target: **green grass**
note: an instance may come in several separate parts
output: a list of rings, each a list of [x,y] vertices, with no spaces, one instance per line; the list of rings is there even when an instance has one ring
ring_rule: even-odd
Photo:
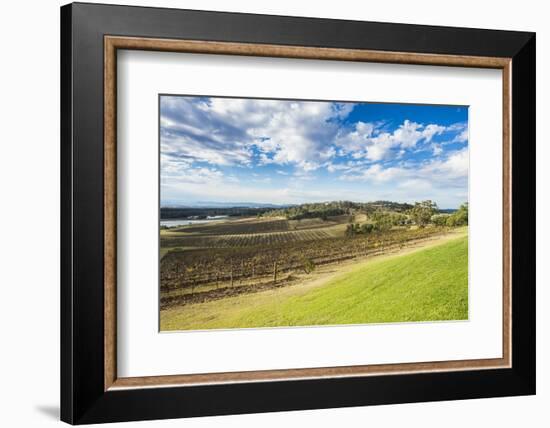
[[[172,330],[323,325],[441,320],[463,320],[468,318],[468,242],[466,236],[412,253],[368,262],[315,288],[297,286],[204,303],[173,308],[161,312],[161,330]]]

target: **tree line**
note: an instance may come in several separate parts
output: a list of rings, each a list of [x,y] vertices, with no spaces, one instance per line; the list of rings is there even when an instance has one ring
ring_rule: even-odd
[[[320,218],[326,220],[330,217],[341,215],[352,215],[356,213],[361,213],[372,214],[378,212],[390,211],[403,213],[413,208],[413,205],[406,203],[401,203],[389,201],[378,201],[362,203],[363,202],[341,201],[333,201],[314,203],[307,203],[285,207],[278,209],[272,209],[261,214],[262,217],[283,217],[289,220],[299,220],[309,218]]]
[[[404,226],[414,224],[421,228],[423,228],[430,224],[441,227],[445,226],[450,227],[464,226],[468,224],[468,203],[464,203],[452,214],[440,212],[436,203],[430,200],[417,202],[409,209],[402,213],[396,212],[376,211],[369,214],[369,218],[373,223],[352,223],[346,226],[346,236],[350,237],[359,234],[368,234],[377,231],[386,231],[395,226]]]
[[[227,216],[253,216],[260,215],[273,209],[269,207],[232,207],[210,208],[196,208],[192,207],[186,208],[161,207],[160,212],[160,216],[162,220],[177,219],[184,219],[188,218],[199,219],[206,219],[207,217],[220,216],[224,215]]]

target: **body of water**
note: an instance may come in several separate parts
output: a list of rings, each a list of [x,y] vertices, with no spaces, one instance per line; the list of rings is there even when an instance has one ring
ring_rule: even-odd
[[[228,218],[228,216],[210,216],[204,219],[168,219],[162,220],[161,218],[160,225],[162,226],[171,227],[187,225],[198,224],[210,223],[211,222],[223,220]]]

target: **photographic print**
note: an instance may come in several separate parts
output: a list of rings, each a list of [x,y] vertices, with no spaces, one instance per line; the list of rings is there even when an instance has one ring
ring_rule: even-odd
[[[464,106],[174,95],[159,95],[160,195],[160,331],[287,327],[462,320],[468,320],[468,106]]]

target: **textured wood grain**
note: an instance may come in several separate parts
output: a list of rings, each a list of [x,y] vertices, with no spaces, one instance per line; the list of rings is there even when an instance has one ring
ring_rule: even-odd
[[[503,356],[506,362],[507,367],[511,367],[512,355],[512,304],[511,300],[512,284],[512,184],[512,167],[511,163],[512,155],[512,132],[511,128],[512,108],[512,93],[511,89],[512,75],[512,71],[511,60],[505,66],[502,73],[503,87],[503,202],[503,309]]]
[[[428,372],[459,371],[477,369],[491,369],[502,368],[507,366],[503,358],[497,359],[486,359],[432,362],[371,365],[313,368],[255,371],[220,373],[192,374],[188,375],[158,376],[119,378],[112,384],[111,389],[121,389],[143,387],[165,387],[177,385],[195,385],[252,382],[280,380],[295,380],[313,378],[328,378],[359,377],[386,374],[385,375]]]
[[[106,391],[116,379],[116,237],[116,195],[117,177],[116,158],[116,50],[113,44],[105,42],[104,75],[104,203],[104,330],[104,385]]]
[[[481,57],[391,52],[361,50],[202,41],[178,40],[105,36],[104,87],[105,116],[104,125],[104,194],[105,234],[104,267],[105,377],[105,390],[110,389],[151,387],[279,380],[291,380],[311,378],[353,377],[374,375],[503,368],[511,366],[511,182],[511,60],[507,58]],[[164,376],[118,378],[116,368],[116,121],[116,49],[148,50],[193,53],[313,59],[469,67],[502,69],[503,75],[503,330],[503,358],[413,363],[254,371]]]
[[[105,41],[111,44],[117,49],[147,50],[194,53],[273,57],[351,61],[409,64],[434,65],[486,68],[503,68],[510,61],[506,58],[494,57],[484,57],[393,52],[374,51],[357,49],[343,49],[316,47],[286,46],[280,45],[237,43],[208,41],[178,40],[143,38],[121,37],[108,36]]]

